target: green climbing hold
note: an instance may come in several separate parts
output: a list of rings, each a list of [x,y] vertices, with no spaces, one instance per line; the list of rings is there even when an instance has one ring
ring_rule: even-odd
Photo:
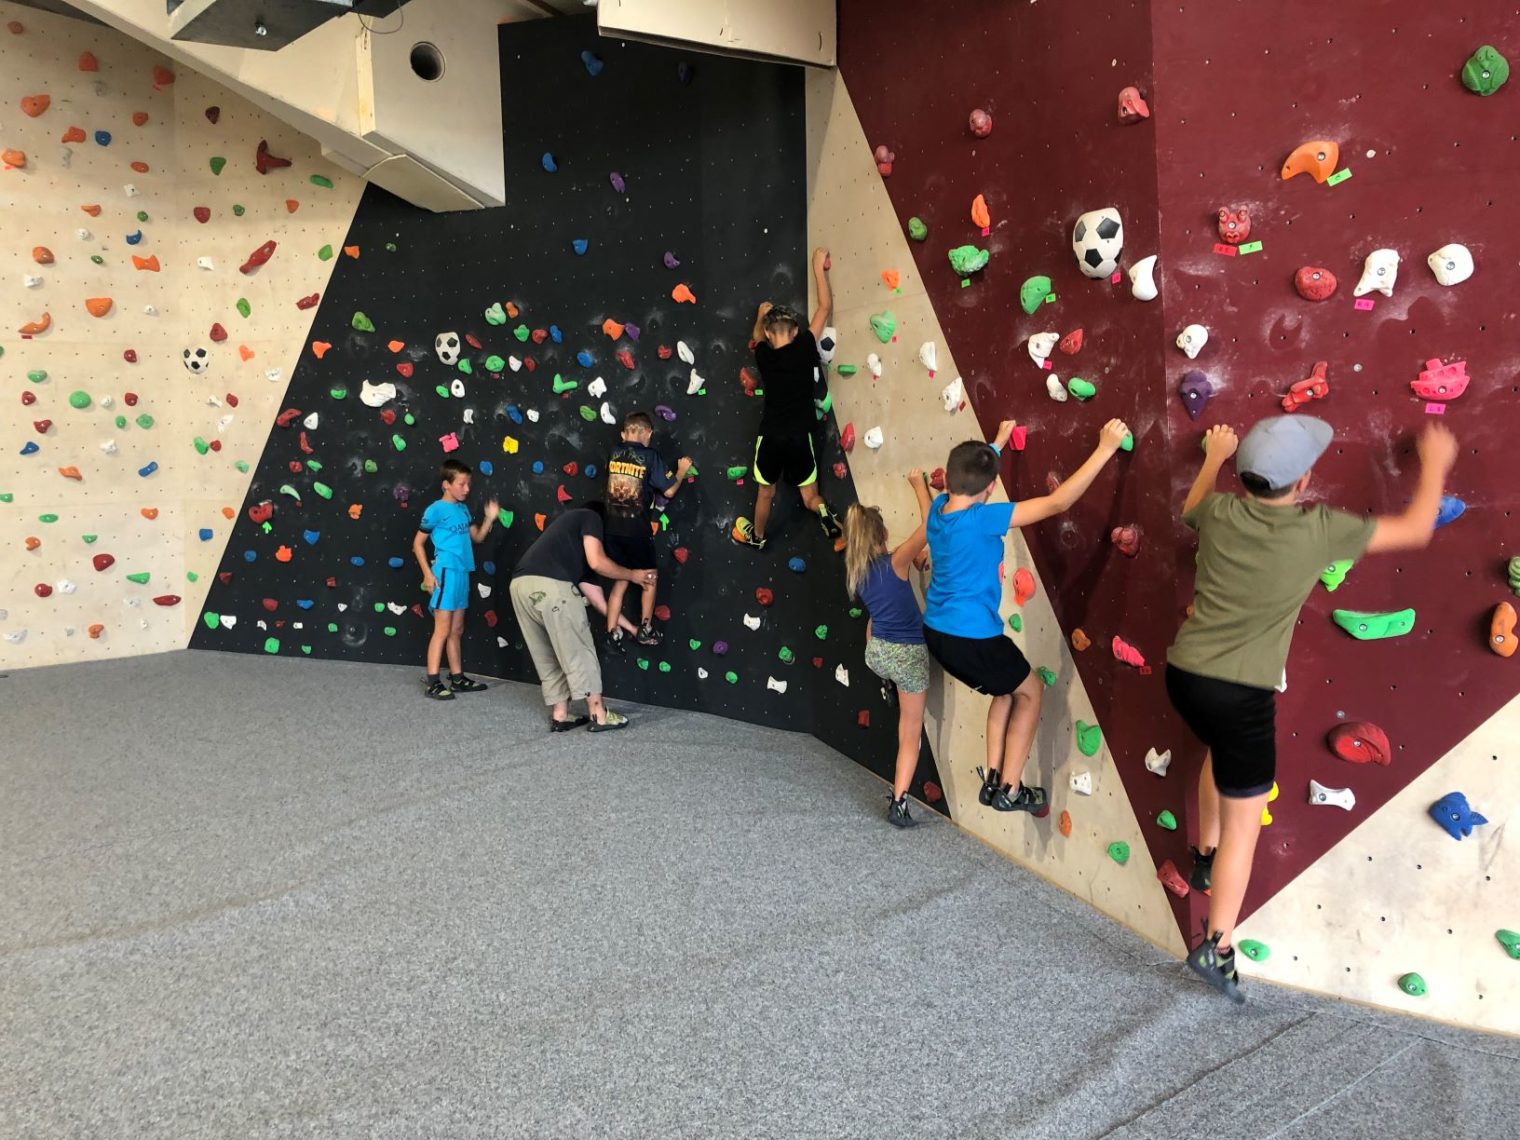
[[[92,534],[81,535],[81,540],[87,544],[94,544],[98,539],[98,535]]]
[[[363,469],[366,474],[372,474],[377,473],[378,469],[377,463],[371,459],[366,459],[363,464]]]
[[[694,652],[700,649],[702,645],[702,641],[695,639],[689,639],[688,642],[689,649]]]
[[[266,654],[278,654],[280,647],[280,643],[278,639],[274,637],[270,637],[266,639],[263,647]]]
[[[97,265],[104,265],[104,259],[101,255],[95,254],[96,255],[91,255],[90,260]]]
[[[491,354],[485,359],[484,364],[485,368],[490,372],[497,373],[501,372],[505,368],[506,362],[503,358],[495,354]]]
[[[1427,983],[1419,973],[1415,972],[1403,974],[1398,980],[1398,986],[1406,995],[1418,997],[1425,996],[1428,991]]]
[[[408,426],[414,426],[416,422],[415,417],[412,413],[408,412],[403,417],[403,423]]]
[[[48,378],[48,374],[46,370],[40,369],[32,369],[27,372],[27,376],[28,380],[34,383],[42,383]]]
[[[819,624],[814,631],[815,637],[819,640],[826,640],[829,632],[829,627],[825,624]]]
[[[279,493],[295,499],[297,503],[301,503],[301,494],[292,484],[286,483],[279,487]]]
[[[385,612],[385,603],[381,602],[372,603],[374,612],[379,613]]]
[[[1507,82],[1510,72],[1508,60],[1493,46],[1485,44],[1479,47],[1463,66],[1461,76],[1464,86],[1470,91],[1481,96],[1491,95]]]
[[[990,252],[969,244],[953,248],[949,251],[948,256],[953,269],[959,276],[966,277],[985,268],[990,260]]]
[[[236,309],[243,318],[248,318],[251,314],[251,305],[246,298],[239,298],[236,303]]]
[[[1416,618],[1416,613],[1413,609],[1385,612],[1363,612],[1337,609],[1332,611],[1332,618],[1339,627],[1358,640],[1374,640],[1401,636],[1412,631]]]
[[[513,336],[521,343],[527,341],[531,335],[531,331],[524,325],[520,324],[513,329]]]
[[[929,232],[926,224],[919,218],[915,216],[909,219],[908,224],[908,233],[911,239],[915,241],[922,242],[926,240]]]
[[[208,629],[217,629],[220,625],[220,615],[209,611],[203,614],[202,620]]]
[[[246,211],[244,207],[240,204],[234,204],[232,208],[232,213],[237,217],[243,217]]]
[[[1270,955],[1270,948],[1264,943],[1250,939],[1242,939],[1236,943],[1237,949],[1253,961],[1258,962],[1266,960]]]
[[[637,665],[641,670],[646,671],[650,668],[650,661],[646,658],[641,657],[637,659]]]
[[[726,469],[726,477],[732,480],[736,480],[741,479],[747,475],[748,471],[748,466],[731,466]]]
[[[866,614],[863,608],[858,606],[853,606],[848,611],[849,618],[858,619]]]
[[[392,443],[395,450],[399,452],[405,450],[407,445],[405,440],[398,434],[392,435]]]
[[[1071,395],[1077,399],[1084,401],[1093,397],[1096,393],[1095,385],[1080,377],[1071,377],[1066,384]]]
[[[144,223],[148,222],[150,219],[148,213],[145,211],[139,210],[136,215],[137,221]]]
[[[450,394],[450,390],[448,386],[444,384],[439,384],[435,386],[435,392],[440,398],[445,399],[449,398]]]
[[[208,442],[202,437],[197,436],[193,441],[193,445],[199,454],[204,456],[209,453],[210,448]]]
[[[1126,865],[1130,857],[1130,848],[1126,841],[1116,841],[1109,844],[1107,850],[1109,857],[1120,866]]]
[[[385,626],[382,631],[386,637],[395,637],[398,632],[397,628],[393,626]]]
[[[115,426],[119,429],[124,429],[127,425],[128,421],[124,415],[119,414],[115,417],[114,422]]]
[[[346,387],[340,386],[331,387],[329,394],[332,399],[337,400],[342,400],[346,398],[348,394]]]
[[[782,646],[777,655],[782,662],[789,665],[794,663],[795,659],[795,654],[788,646]]]
[[[225,166],[227,159],[222,156],[212,156],[209,160],[209,165],[213,175],[219,176]]]
[[[126,575],[127,580],[139,585],[146,585],[150,581],[151,575],[147,572],[138,572]]]
[[[323,466],[321,462],[314,459],[307,460],[307,470],[313,473],[319,472],[322,470]]]
[[[376,331],[375,326],[369,317],[362,311],[356,311],[351,318],[351,325],[355,330],[363,332],[372,332]]]
[[[1320,580],[1328,592],[1333,592],[1343,584],[1348,573],[1354,564],[1353,560],[1338,560],[1333,562],[1320,573]]]
[[[815,407],[820,419],[829,414],[832,410],[832,392],[828,392],[823,399],[815,402]]]
[[[470,376],[473,372],[473,367],[471,361],[467,358],[461,357],[456,365],[457,371]]]
[[[576,389],[580,386],[578,381],[564,379],[560,374],[556,373],[553,378],[552,384],[552,388],[555,394],[562,394]]]
[[[1505,951],[1512,959],[1520,960],[1520,933],[1506,929],[1500,929],[1495,932],[1495,936]]]
[[[895,334],[897,326],[895,315],[888,309],[880,313],[871,315],[869,319],[873,333],[881,343],[889,343]]]
[[[659,672],[668,674],[672,671],[672,667],[670,663],[666,661],[661,661],[657,667]]]
[[[334,634],[338,632],[338,627],[336,623],[328,623],[327,630],[330,634]]]
[[[597,418],[597,412],[587,405],[580,405],[579,412],[583,420],[587,422],[594,422]]]
[[[1037,673],[1046,687],[1053,687],[1057,680],[1057,676],[1055,672],[1047,667],[1042,666],[1035,669]]]
[[[333,491],[331,487],[319,481],[315,481],[312,486],[313,491],[321,498],[325,500],[331,500],[333,496]]]
[[[247,474],[250,469],[250,465],[244,460],[239,460],[235,462],[235,467],[240,473]]]
[[[1162,828],[1169,831],[1176,831],[1178,824],[1175,815],[1168,809],[1163,809],[1158,815],[1156,821],[1157,825]]]
[[[1508,584],[1513,593],[1520,597],[1520,555],[1510,559],[1507,565]]]
[[[732,671],[725,672],[724,679],[730,684],[736,684],[739,678],[737,673]]]
[[[1016,633],[1022,632],[1023,628],[1022,616],[1017,613],[1009,615],[1008,624],[1011,630]]]
[[[81,390],[70,393],[69,402],[72,407],[78,410],[82,410],[87,408],[92,404],[92,399],[89,394]]]
[[[1099,751],[1102,741],[1101,728],[1095,724],[1088,724],[1080,719],[1075,722],[1075,737],[1079,751],[1085,756],[1091,757]]]
[[[384,247],[387,252],[397,252],[398,248],[397,244],[393,242],[387,242]]]
[[[512,526],[515,516],[513,511],[503,508],[498,517],[498,524],[503,530],[508,529]]]
[[[0,502],[6,503],[8,504],[14,501],[14,492],[5,492],[0,494]]]
[[[194,583],[199,580],[199,575],[191,570],[186,573],[187,582]]]
[[[506,313],[500,302],[495,302],[484,311],[484,317],[488,323],[494,326],[504,325],[508,318]]]
[[[1133,452],[1135,443],[1132,433],[1126,433],[1125,437],[1121,440],[1120,447],[1120,451]]]
[[[1020,287],[1020,306],[1026,314],[1033,315],[1045,302],[1052,290],[1052,281],[1048,276],[1036,275],[1027,279]]]
[[[858,370],[858,366],[851,364],[840,364],[835,370],[841,377],[847,377],[855,375]]]
[[[315,186],[328,189],[334,189],[334,184],[330,178],[320,174],[312,174],[309,178],[310,183]]]
[[[154,418],[150,415],[146,413],[142,413],[137,417],[135,422],[140,429],[146,430],[152,428],[155,422]]]
[[[324,261],[329,260],[335,255],[331,244],[326,244],[319,249],[317,253],[318,258]]]
[[[55,513],[45,513],[39,516],[39,521],[46,524],[56,523],[60,517]]]
[[[312,647],[309,645],[303,645],[299,646],[301,651],[304,655],[310,655],[312,651]]]

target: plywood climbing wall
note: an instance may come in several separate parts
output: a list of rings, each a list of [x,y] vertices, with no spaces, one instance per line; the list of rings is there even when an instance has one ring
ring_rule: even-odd
[[[342,235],[358,197],[359,183],[321,161],[312,142],[194,74],[178,74],[160,57],[109,29],[11,4],[0,6],[0,141],[26,158],[0,171],[0,202],[6,218],[0,342],[0,393],[7,406],[0,435],[0,668],[182,648],[220,555],[311,316],[295,299],[324,290],[331,267],[314,252]],[[290,166],[257,174],[254,159],[261,140]],[[269,263],[243,274],[240,268],[266,240],[277,244]],[[204,349],[203,369],[192,374],[182,361],[186,349]]]

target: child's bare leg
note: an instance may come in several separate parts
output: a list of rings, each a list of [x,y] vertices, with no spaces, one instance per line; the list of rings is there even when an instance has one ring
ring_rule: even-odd
[[[799,493],[806,508],[811,512],[817,514],[819,508],[824,502],[819,491],[816,480],[799,488]]]
[[[465,610],[457,610],[450,613],[451,620],[446,645],[448,661],[452,675],[458,675],[463,673],[462,664],[462,637],[464,628]]]
[[[899,690],[898,695],[899,707],[898,748],[892,797],[897,800],[906,794],[912,782],[919,756],[927,692],[905,693]]]
[[[427,651],[427,675],[432,676],[438,675],[443,657],[445,645],[449,639],[452,628],[452,611],[434,611],[434,628]]]
[[[1261,814],[1267,803],[1267,793],[1246,798],[1218,797],[1221,810],[1221,833],[1213,864],[1211,896],[1209,910],[1209,934],[1220,933],[1219,948],[1224,949],[1232,947],[1234,930],[1249,882],[1257,842],[1261,827]]]
[[[608,633],[614,633],[618,627],[618,620],[622,612],[624,600],[628,584],[626,580],[619,580],[614,582],[607,600],[606,617],[606,627]]]
[[[988,771],[997,771],[1001,770],[1009,724],[1009,720],[1013,710],[1013,694],[1005,694],[992,697],[988,710],[986,736],[986,762]]]
[[[647,585],[642,587],[641,610],[642,625],[648,625],[652,623],[656,600],[656,588]]]
[[[1201,854],[1206,855],[1218,849],[1221,833],[1221,799],[1214,781],[1211,752],[1206,752],[1198,782],[1199,828],[1197,851]]]
[[[757,538],[763,538],[765,534],[777,489],[774,485],[762,485],[758,487],[756,496],[755,515],[753,522],[754,532]]]
[[[1032,672],[1012,695],[1011,715],[1007,723],[1007,731],[1001,766],[1004,782],[1016,785],[1021,782],[1021,774],[1029,758],[1039,719],[1044,684],[1038,675]]]

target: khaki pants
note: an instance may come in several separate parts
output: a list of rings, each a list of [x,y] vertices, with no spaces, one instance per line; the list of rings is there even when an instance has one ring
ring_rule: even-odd
[[[548,706],[602,692],[602,675],[586,612],[586,603],[570,582],[529,575],[512,579],[509,591],[514,611],[540,680],[545,702]]]

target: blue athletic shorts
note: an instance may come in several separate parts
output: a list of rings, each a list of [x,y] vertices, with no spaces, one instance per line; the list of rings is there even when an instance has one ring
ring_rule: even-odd
[[[451,611],[467,609],[469,600],[470,578],[469,572],[455,568],[435,565],[432,570],[437,583],[430,597],[429,609],[433,611]]]

